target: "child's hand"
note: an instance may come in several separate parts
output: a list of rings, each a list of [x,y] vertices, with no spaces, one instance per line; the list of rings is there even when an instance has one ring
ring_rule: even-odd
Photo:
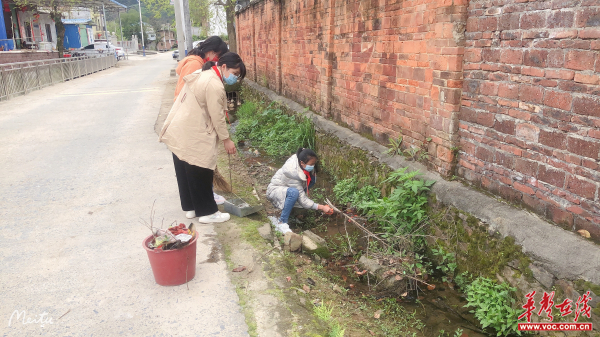
[[[332,208],[327,205],[319,205],[319,209],[324,213],[328,215],[332,215],[334,212]]]

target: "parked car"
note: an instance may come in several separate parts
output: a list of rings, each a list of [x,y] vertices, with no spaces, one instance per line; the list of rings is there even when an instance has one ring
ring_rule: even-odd
[[[87,46],[74,51],[72,55],[73,57],[88,56],[96,56],[108,54],[116,55],[116,47],[110,43],[106,43],[106,41],[96,40],[94,43]]]
[[[172,55],[173,59],[178,61],[179,55],[179,50],[175,50]]]
[[[120,60],[125,58],[125,52],[123,48],[121,47],[115,47],[117,60]]]
[[[193,48],[196,48],[198,44],[199,44],[205,41],[206,40],[201,40],[199,41],[194,41],[193,44]]]

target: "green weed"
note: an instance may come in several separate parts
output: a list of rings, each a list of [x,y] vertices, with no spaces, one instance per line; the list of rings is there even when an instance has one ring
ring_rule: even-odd
[[[438,264],[436,269],[441,271],[444,275],[442,277],[442,282],[449,282],[453,280],[455,272],[457,266],[455,254],[450,252],[446,252],[440,247],[438,248],[432,248],[431,250],[433,254],[438,260]]]
[[[386,232],[381,236],[386,237],[402,234],[412,233],[415,228],[425,217],[427,213],[427,193],[434,182],[415,179],[419,172],[415,171],[408,173],[406,168],[393,171],[383,183],[395,186],[389,197],[361,203],[357,206],[361,209],[365,210],[368,215],[376,217],[381,227]]]
[[[237,115],[239,122],[236,128],[236,136],[237,140],[246,139],[252,140],[253,144],[265,150],[266,154],[274,156],[287,155],[295,152],[300,147],[315,148],[315,130],[313,125],[309,118],[304,115],[289,115],[276,105],[272,104],[263,108],[252,102],[247,102],[238,108]]]
[[[343,337],[345,330],[340,324],[333,319],[332,315],[333,309],[333,304],[328,307],[324,301],[321,301],[321,305],[318,306],[314,305],[314,313],[316,317],[325,322],[329,324],[329,332],[328,337]]]
[[[402,152],[401,146],[403,141],[403,137],[404,136],[400,135],[397,140],[391,139],[388,145],[390,147],[387,151],[386,153],[393,155],[401,154]]]
[[[328,322],[332,319],[333,306],[332,304],[329,308],[323,301],[321,301],[321,305],[317,306],[316,304],[314,307],[314,313],[317,317],[318,318],[323,321]]]
[[[518,328],[518,311],[512,307],[515,302],[511,295],[516,289],[511,287],[506,283],[497,284],[494,280],[483,277],[479,277],[470,285],[466,287],[467,303],[466,307],[473,307],[472,312],[482,325],[482,328],[490,327],[496,330],[498,336],[505,336],[511,334],[522,335]]]
[[[373,202],[381,197],[381,192],[375,186],[363,184],[362,188],[358,179],[354,178],[346,179],[340,181],[334,186],[333,191],[337,201],[341,202],[343,204],[347,204],[349,203],[355,206],[359,206],[365,202]]]

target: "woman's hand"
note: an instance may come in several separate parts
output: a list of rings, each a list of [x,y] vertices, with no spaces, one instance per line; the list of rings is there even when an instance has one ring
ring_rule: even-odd
[[[230,154],[235,154],[236,152],[236,148],[234,143],[232,140],[228,138],[223,141],[223,144],[227,153]]]
[[[318,209],[322,211],[324,213],[329,215],[333,214],[333,209],[327,205],[318,205]]]

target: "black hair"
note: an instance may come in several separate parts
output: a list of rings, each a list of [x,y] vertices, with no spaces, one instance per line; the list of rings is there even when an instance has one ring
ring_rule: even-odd
[[[239,69],[240,71],[239,80],[243,79],[246,75],[246,68],[242,60],[238,54],[231,52],[227,52],[219,58],[218,64],[221,65],[225,64],[228,69]],[[211,68],[215,65],[215,62],[209,61],[203,65],[202,70],[207,70]]]
[[[299,164],[302,162],[306,164],[312,159],[318,159],[318,157],[316,153],[312,150],[307,148],[299,148],[296,154],[298,159]]]
[[[206,53],[210,52],[214,52],[220,56],[228,52],[228,46],[220,37],[216,36],[211,36],[201,43],[199,44],[188,53],[188,55],[195,55],[199,56],[204,59]]]

